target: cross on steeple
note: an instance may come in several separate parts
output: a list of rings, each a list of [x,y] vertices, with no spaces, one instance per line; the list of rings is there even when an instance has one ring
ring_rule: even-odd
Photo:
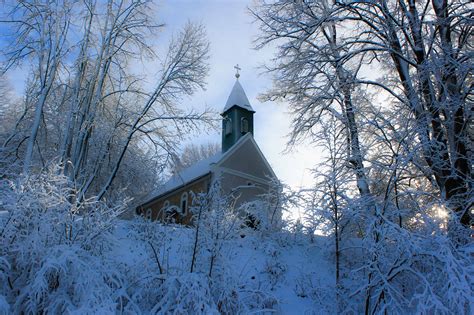
[[[241,70],[241,69],[238,64],[235,66],[233,67],[237,70],[236,71],[235,77],[238,79],[240,77],[239,70]]]

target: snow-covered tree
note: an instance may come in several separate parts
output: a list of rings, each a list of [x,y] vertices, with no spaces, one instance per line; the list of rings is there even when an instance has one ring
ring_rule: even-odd
[[[209,142],[202,144],[198,145],[193,143],[185,146],[180,155],[174,158],[173,163],[172,172],[177,173],[186,168],[191,166],[195,163],[210,157],[220,152],[221,151],[220,144],[213,142]]]
[[[350,262],[341,266],[338,291],[342,296],[339,312],[389,313],[394,312],[422,313],[431,310],[443,313],[468,313],[472,310],[471,289],[460,293],[457,299],[450,293],[473,284],[467,273],[472,259],[469,255],[473,204],[472,135],[469,131],[472,126],[472,26],[470,22],[471,11],[468,1],[295,1],[281,0],[272,2],[258,1],[251,11],[261,29],[261,34],[256,43],[257,48],[277,46],[275,57],[264,69],[274,76],[274,86],[262,98],[288,102],[293,113],[293,130],[290,144],[304,136],[318,144],[323,137],[329,121],[337,120],[339,137],[337,145],[325,148],[333,158],[331,163],[318,166],[317,172],[323,180],[316,184],[317,195],[309,200],[312,223],[319,223],[323,213],[329,213],[333,227],[336,212],[360,223],[360,234],[339,250],[342,256],[350,257]],[[441,282],[434,278],[439,273],[447,275]]]
[[[152,1],[131,0],[121,1],[116,0],[100,1],[85,0],[81,1],[61,1],[52,3],[40,1],[7,1],[1,9],[4,40],[1,44],[3,49],[0,61],[6,74],[15,67],[21,66],[30,73],[21,107],[10,109],[7,115],[17,118],[1,128],[5,130],[1,159],[22,161],[23,173],[35,172],[55,158],[65,165],[62,169],[71,181],[77,183],[79,199],[94,196],[110,200],[120,195],[131,180],[130,175],[136,176],[135,192],[124,190],[130,195],[151,189],[171,157],[176,155],[177,142],[183,140],[190,131],[212,125],[207,109],[186,111],[180,108],[178,101],[204,87],[208,68],[207,62],[209,47],[203,27],[189,22],[170,41],[169,47],[160,58],[158,73],[151,89],[145,89],[132,64],[145,59],[157,61],[158,57],[152,44],[157,30],[164,27],[154,19],[156,8]]]
[[[347,140],[346,155],[347,162],[352,164],[360,194],[368,197],[370,193],[369,183],[364,165],[364,156],[360,142],[359,128],[361,123],[358,114],[360,105],[355,95],[357,91],[356,80],[360,67],[352,67],[343,60],[344,50],[340,43],[345,40],[345,35],[339,24],[325,20],[331,6],[330,1],[279,1],[271,3],[258,2],[251,12],[260,26],[261,34],[257,41],[257,48],[262,48],[273,43],[277,44],[277,52],[272,62],[266,65],[266,71],[274,75],[274,88],[261,96],[265,100],[281,100],[289,103],[293,117],[290,144],[296,143],[300,140],[308,137],[314,140],[314,131],[327,116],[336,117],[342,123]]]
[[[17,184],[3,179],[0,194],[3,212],[0,217],[0,260],[2,283],[0,294],[10,305],[12,312],[18,313],[105,312],[114,312],[119,300],[123,298],[119,289],[123,284],[124,279],[110,259],[109,249],[115,240],[111,233],[116,224],[116,217],[124,210],[125,202],[119,203],[113,208],[108,207],[102,202],[91,200],[78,201],[77,195],[69,184],[68,178],[60,174],[55,166],[36,175],[32,175]]]
[[[354,164],[358,180],[362,179],[360,163],[352,158],[355,149],[355,131],[350,112],[363,114],[361,106],[345,107],[346,112],[335,112],[333,105],[338,95],[343,105],[353,99],[345,91],[369,87],[386,96],[383,102],[387,104],[398,104],[405,109],[405,119],[411,121],[417,136],[415,152],[408,152],[422,158],[421,171],[433,180],[433,187],[454,211],[453,222],[462,222],[465,226],[470,225],[472,201],[472,156],[469,149],[472,144],[472,136],[468,131],[471,119],[472,71],[472,46],[469,39],[472,35],[472,27],[469,23],[469,1],[344,1],[282,1],[272,3],[260,2],[252,12],[261,25],[262,35],[258,43],[259,47],[275,42],[279,50],[273,64],[268,66],[269,71],[275,74],[275,88],[267,94],[269,99],[286,99],[292,104],[295,114],[294,125],[296,134],[311,131],[312,126],[327,112],[338,114],[349,130],[350,162]],[[380,76],[366,74],[376,69]]]

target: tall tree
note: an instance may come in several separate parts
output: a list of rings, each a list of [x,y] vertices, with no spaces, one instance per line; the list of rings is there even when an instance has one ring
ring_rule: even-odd
[[[34,0],[18,2],[9,13],[13,25],[9,46],[7,50],[3,72],[21,61],[28,56],[34,60],[33,69],[33,75],[37,77],[38,81],[35,100],[35,113],[28,140],[23,165],[23,173],[28,174],[33,155],[33,152],[45,105],[51,92],[65,55],[68,49],[67,42],[73,4],[68,1],[58,1],[54,2]]]
[[[331,6],[327,0],[313,2],[299,1],[278,1],[274,3],[261,2],[251,11],[256,20],[260,22],[261,35],[257,41],[257,48],[261,48],[275,42],[278,46],[278,52],[272,65],[267,65],[267,70],[276,76],[274,80],[275,84],[274,88],[262,97],[267,100],[283,100],[290,103],[294,116],[292,124],[293,130],[290,143],[294,143],[299,139],[312,134],[325,116],[329,115],[337,118],[342,122],[347,134],[347,140],[346,159],[353,167],[358,189],[361,196],[370,197],[370,188],[366,170],[364,166],[364,155],[361,147],[359,130],[360,122],[357,118],[358,105],[354,98],[355,88],[355,81],[359,68],[347,65],[342,57],[345,51],[339,42],[345,40],[339,25],[326,19]]]
[[[277,74],[275,88],[268,96],[289,100],[297,114],[294,124],[298,131],[308,131],[321,116],[323,111],[334,111],[327,103],[333,100],[336,93],[342,94],[341,104],[347,104],[347,81],[351,86],[372,87],[380,93],[387,93],[386,103],[399,103],[404,107],[417,135],[417,144],[408,155],[416,154],[422,157],[421,171],[433,179],[433,188],[453,211],[452,220],[468,225],[472,221],[473,190],[472,155],[469,150],[472,140],[468,131],[473,108],[472,99],[472,26],[470,15],[469,1],[386,1],[282,1],[269,4],[262,2],[252,11],[261,24],[263,35],[259,42],[260,47],[276,41],[280,50],[274,66],[268,69]],[[342,118],[347,120],[349,135],[355,135],[350,116],[351,108],[346,106],[345,114]],[[335,36],[334,28],[341,30],[337,41],[331,40]],[[381,76],[364,74],[375,69]],[[356,171],[360,168],[355,160]],[[355,113],[362,112],[359,106]],[[349,140],[354,148],[355,141]]]
[[[205,87],[205,79],[209,67],[207,63],[209,47],[203,26],[189,22],[180,33],[173,37],[167,51],[157,64],[157,74],[151,89],[145,89],[132,64],[146,58],[152,61],[158,59],[153,47],[156,31],[164,27],[153,18],[155,10],[152,0],[118,0],[42,1],[6,2],[2,22],[6,40],[1,43],[6,49],[2,55],[3,70],[8,71],[22,63],[32,70],[25,94],[25,112],[11,128],[13,136],[4,141],[4,147],[10,146],[7,151],[24,160],[23,169],[26,174],[51,161],[58,161],[63,165],[61,169],[74,185],[79,200],[96,194],[101,199],[109,192],[128,185],[130,173],[140,170],[138,186],[151,188],[156,179],[150,180],[155,171],[159,172],[175,153],[177,141],[181,141],[190,131],[211,125],[208,109],[185,111],[180,108],[180,100]],[[152,165],[151,159],[160,165]]]

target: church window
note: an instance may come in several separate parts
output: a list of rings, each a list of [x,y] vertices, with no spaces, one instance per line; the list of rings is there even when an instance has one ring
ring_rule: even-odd
[[[242,118],[241,119],[241,132],[244,133],[250,132],[249,131],[249,126],[248,119],[244,117]]]
[[[180,201],[181,207],[181,214],[185,215],[187,211],[188,194],[189,193],[185,192],[181,195],[181,203]]]
[[[232,132],[232,120],[230,118],[226,117],[224,121],[225,123],[225,134],[226,136],[231,134]]]

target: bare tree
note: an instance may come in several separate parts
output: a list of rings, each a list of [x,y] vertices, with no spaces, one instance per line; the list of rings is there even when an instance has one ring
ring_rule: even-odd
[[[13,24],[10,45],[6,53],[6,58],[2,72],[4,72],[14,65],[20,62],[27,56],[34,59],[35,65],[34,73],[37,77],[38,82],[36,94],[34,119],[31,127],[24,159],[23,172],[27,175],[32,160],[33,152],[43,114],[43,110],[50,94],[61,66],[62,60],[68,49],[67,44],[67,37],[71,20],[72,4],[67,1],[61,1],[48,4],[44,4],[39,1],[21,1],[16,4],[9,13],[9,22]]]
[[[197,26],[189,23],[177,39],[172,41],[170,45],[168,55],[163,65],[162,75],[155,89],[141,109],[131,125],[125,142],[115,165],[108,179],[99,193],[98,198],[102,198],[115,177],[132,138],[136,132],[140,131],[152,123],[159,120],[184,121],[204,120],[206,118],[205,114],[194,114],[182,115],[172,104],[183,95],[191,95],[199,88],[204,88],[204,83],[201,79],[206,76],[208,71],[208,66],[206,62],[208,54],[209,45],[204,36],[204,30],[201,26]],[[167,114],[156,117],[149,117],[150,110],[155,103],[157,103],[167,108]]]
[[[55,2],[51,4],[35,1],[8,2],[6,8],[10,8],[4,19],[7,48],[2,56],[5,72],[21,63],[29,65],[31,60],[38,64],[31,68],[31,77],[25,93],[23,114],[17,114],[17,123],[8,125],[12,132],[4,142],[5,152],[24,160],[23,167],[25,174],[33,165],[43,166],[50,161],[58,161],[64,166],[60,168],[77,187],[79,199],[93,195],[103,198],[107,192],[125,187],[130,181],[131,170],[141,170],[137,186],[152,188],[157,176],[176,152],[177,142],[183,140],[190,131],[212,125],[208,110],[186,111],[180,109],[179,103],[181,99],[204,87],[208,68],[207,62],[209,47],[203,27],[189,22],[180,34],[174,36],[165,55],[160,61],[156,82],[150,92],[142,87],[142,79],[136,77],[130,63],[145,58],[157,57],[151,46],[153,35],[165,25],[155,22],[153,2],[149,0],[109,0],[104,2],[93,0]]]
[[[341,57],[344,52],[339,42],[344,39],[344,35],[340,36],[340,26],[336,23],[325,20],[331,7],[328,0],[313,2],[298,2],[282,1],[271,4],[260,2],[251,13],[260,24],[261,34],[257,41],[257,48],[261,48],[275,42],[278,46],[278,52],[272,65],[267,65],[266,70],[274,75],[274,88],[262,96],[266,100],[283,100],[290,103],[294,117],[292,123],[291,144],[304,137],[311,136],[318,124],[328,115],[336,117],[342,122],[346,130],[347,142],[346,158],[347,162],[353,165],[354,173],[357,178],[357,185],[361,195],[369,197],[370,193],[369,184],[363,162],[364,158],[360,143],[359,128],[360,123],[356,119],[357,105],[354,100],[355,81],[359,68],[347,65]]]
[[[321,117],[323,110],[331,110],[326,101],[335,99],[328,91],[334,91],[342,94],[343,100],[347,100],[345,81],[352,86],[370,86],[388,94],[387,102],[400,102],[408,111],[410,116],[405,118],[413,120],[424,163],[441,198],[445,199],[456,214],[456,221],[468,225],[472,217],[468,210],[472,207],[472,158],[467,154],[470,141],[467,130],[472,108],[469,96],[472,95],[472,45],[469,40],[472,36],[472,26],[469,22],[470,12],[467,1],[431,1],[409,1],[359,1],[303,2],[280,1],[275,4],[260,4],[254,14],[261,22],[264,34],[260,42],[260,47],[272,41],[278,42],[280,50],[276,65],[270,69],[279,74],[275,91],[268,96],[287,99],[292,103],[298,104],[296,125],[305,130]],[[361,75],[361,68],[370,69],[369,64],[385,76],[385,81],[367,79]],[[323,44],[321,40],[335,38],[334,28],[345,29],[338,41],[328,40],[333,46]],[[349,110],[345,114],[350,134],[355,135],[350,123]],[[321,106],[307,106],[317,103]]]
[[[190,166],[197,162],[210,157],[216,154],[221,151],[220,144],[213,142],[209,142],[202,144],[198,145],[192,143],[184,147],[181,154],[174,159],[173,164],[173,168],[172,172],[177,173]]]

